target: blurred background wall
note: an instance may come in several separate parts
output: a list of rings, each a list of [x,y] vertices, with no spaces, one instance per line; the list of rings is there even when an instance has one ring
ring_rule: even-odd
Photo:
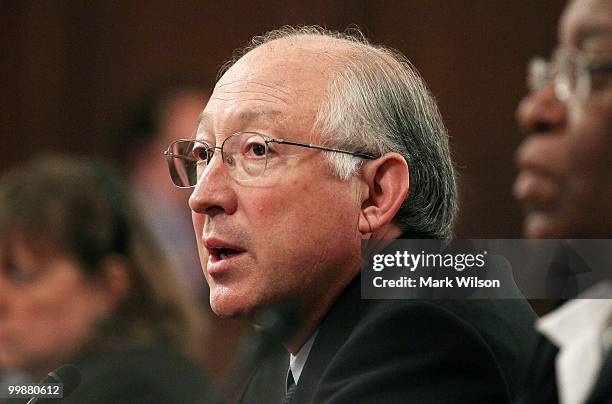
[[[460,178],[462,204],[456,233],[460,237],[520,237],[520,211],[510,195],[514,173],[513,153],[521,138],[514,121],[515,106],[525,91],[525,63],[535,54],[548,55],[555,42],[555,25],[565,0],[408,0],[400,1],[348,0],[270,1],[254,2],[242,0],[206,1],[202,0],[114,1],[40,0],[1,0],[0,5],[0,122],[2,134],[0,171],[16,162],[43,151],[59,151],[99,154],[111,158],[127,145],[116,130],[118,121],[153,83],[173,75],[186,75],[212,88],[218,68],[231,56],[234,49],[245,44],[252,36],[286,24],[318,24],[333,29],[343,29],[350,24],[358,25],[374,43],[381,43],[405,53],[422,74],[438,100],[449,131]],[[163,158],[160,150],[151,159]]]

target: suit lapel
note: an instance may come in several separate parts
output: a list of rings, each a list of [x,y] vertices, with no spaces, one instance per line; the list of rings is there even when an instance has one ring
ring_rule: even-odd
[[[367,302],[360,299],[360,274],[353,279],[322,321],[308,358],[297,385],[293,403],[308,403],[312,401],[326,369],[335,354],[347,339],[361,316],[362,309]]]
[[[526,392],[523,399],[519,401],[526,404],[547,403],[558,403],[558,391],[556,381],[555,361],[558,349],[543,336],[539,340],[538,346],[526,381]],[[600,404],[612,402],[612,354],[609,354],[604,363],[599,374],[598,379],[586,404]]]
[[[289,355],[283,346],[279,344],[262,362],[253,373],[244,387],[240,395],[239,403],[244,404],[275,403],[280,403],[285,395],[286,381],[286,377],[289,366]]]
[[[598,379],[593,389],[592,393],[587,401],[587,404],[603,403],[612,401],[612,352],[608,354],[608,355],[599,373]]]
[[[525,387],[523,399],[519,401],[526,404],[547,403],[558,403],[558,393],[556,380],[555,361],[558,350],[546,337],[540,336],[528,374],[525,380]]]

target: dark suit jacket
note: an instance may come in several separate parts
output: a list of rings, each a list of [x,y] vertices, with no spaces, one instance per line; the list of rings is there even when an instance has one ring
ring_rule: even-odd
[[[80,384],[71,396],[62,401],[63,404],[89,403],[146,404],[183,403],[201,402],[202,398],[212,393],[201,368],[191,361],[182,356],[161,347],[148,347],[146,348],[134,348],[88,358],[81,362],[76,364],[81,371],[82,379]]]
[[[360,276],[357,276],[330,310],[320,325],[318,333],[300,378],[292,403],[498,403],[510,402],[516,397],[521,378],[533,346],[532,324],[535,317],[529,305],[523,300],[466,300],[462,301],[422,300],[360,300]],[[288,353],[280,352],[271,356],[258,367],[245,388],[241,403],[279,403],[284,395],[285,379],[288,367]]]
[[[544,336],[540,336],[537,349],[533,357],[525,382],[525,389],[519,402],[526,404],[557,404],[559,401],[556,379],[555,362],[558,351],[557,347],[550,342]],[[585,404],[608,404],[612,403],[612,354],[609,354],[600,371],[595,385],[590,395]]]
[[[63,404],[148,404],[197,403],[212,402],[210,386],[201,369],[193,362],[162,347],[142,347],[115,351],[110,353],[87,357],[74,363],[79,368],[81,375],[81,382],[71,395],[60,401]],[[22,400],[6,400],[9,404],[25,403],[27,399]]]

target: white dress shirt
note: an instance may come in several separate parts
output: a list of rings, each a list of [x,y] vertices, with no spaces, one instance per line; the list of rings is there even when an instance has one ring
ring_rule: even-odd
[[[318,328],[302,347],[295,356],[292,354],[290,354],[290,369],[294,379],[296,385],[298,384],[300,376],[307,360],[318,331]],[[288,371],[287,376],[288,380],[289,373]]]
[[[612,344],[612,298],[612,284],[608,282],[603,282],[586,291],[579,299],[569,301],[558,309],[539,319],[536,323],[536,329],[546,336],[559,350],[555,365],[560,404],[583,404],[589,396],[595,384],[600,369]]]

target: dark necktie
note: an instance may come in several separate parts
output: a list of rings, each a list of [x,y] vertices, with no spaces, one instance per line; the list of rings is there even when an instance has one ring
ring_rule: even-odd
[[[287,380],[287,388],[285,396],[282,403],[285,404],[290,404],[296,389],[297,388],[291,369],[289,369]]]

